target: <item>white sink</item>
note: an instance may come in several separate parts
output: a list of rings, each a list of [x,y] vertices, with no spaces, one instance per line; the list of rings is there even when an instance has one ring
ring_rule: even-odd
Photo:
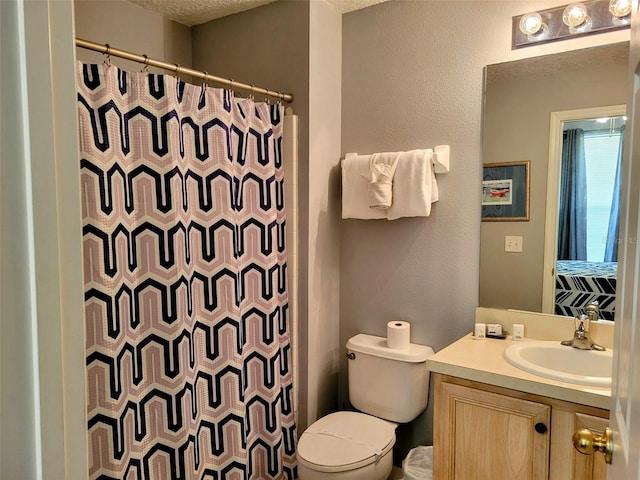
[[[504,356],[509,363],[527,372],[551,379],[581,385],[603,387],[611,387],[612,363],[612,352],[610,348],[605,351],[583,350],[561,345],[559,341],[526,341],[512,344],[505,349]]]

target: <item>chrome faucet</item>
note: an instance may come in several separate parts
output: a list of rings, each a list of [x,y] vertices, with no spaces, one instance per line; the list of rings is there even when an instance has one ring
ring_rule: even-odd
[[[562,341],[561,344],[575,348],[585,350],[591,350],[604,351],[605,348],[593,342],[589,333],[589,325],[592,317],[597,319],[598,315],[598,306],[596,301],[595,304],[589,304],[585,309],[587,313],[575,318],[575,326],[576,326],[573,339]]]

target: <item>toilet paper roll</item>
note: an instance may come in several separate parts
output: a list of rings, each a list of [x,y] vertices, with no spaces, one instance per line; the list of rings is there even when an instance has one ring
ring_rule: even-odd
[[[410,326],[409,322],[399,321],[392,321],[387,323],[387,347],[394,349],[408,349],[410,344]]]

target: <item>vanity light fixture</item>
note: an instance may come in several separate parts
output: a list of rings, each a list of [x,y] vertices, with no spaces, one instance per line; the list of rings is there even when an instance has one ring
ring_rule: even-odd
[[[602,33],[625,28],[629,28],[629,22],[632,5],[632,0],[588,0],[581,2],[534,12],[529,12],[512,18],[512,49],[572,38],[591,34]]]

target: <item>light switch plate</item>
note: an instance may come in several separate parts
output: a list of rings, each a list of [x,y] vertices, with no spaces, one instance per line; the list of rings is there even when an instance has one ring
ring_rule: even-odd
[[[505,236],[505,252],[523,252],[523,236]]]

